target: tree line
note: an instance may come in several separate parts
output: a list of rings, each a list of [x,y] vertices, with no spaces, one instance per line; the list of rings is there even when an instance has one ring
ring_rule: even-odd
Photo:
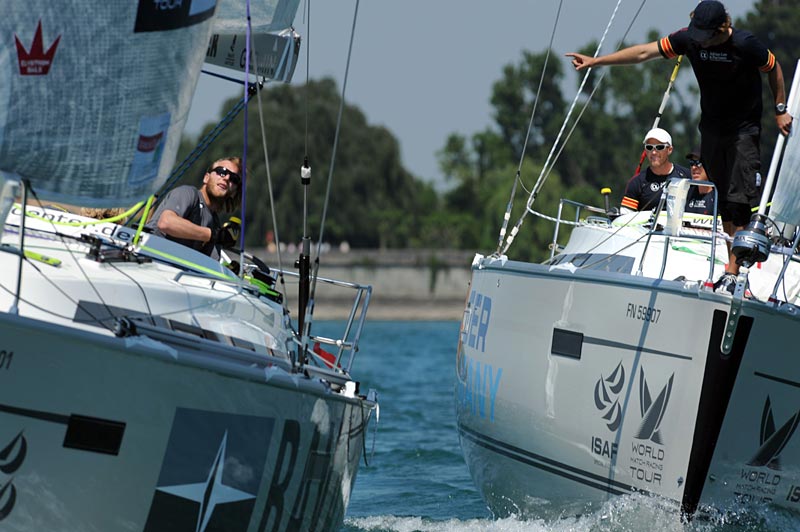
[[[570,68],[561,51],[551,50],[538,102],[534,99],[548,51],[525,51],[517,61],[507,64],[492,89],[493,123],[480,132],[452,132],[436,155],[450,188],[442,194],[403,167],[397,138],[386,128],[369,124],[361,109],[345,104],[324,239],[333,243],[346,241],[354,248],[452,248],[494,252],[515,176],[522,160],[519,188],[514,201],[511,224],[518,219],[558,133],[574,91],[564,91],[565,68]],[[600,187],[612,187],[611,204],[617,206],[625,186],[640,161],[642,136],[652,125],[675,62],[655,60],[640,65],[593,70],[580,97],[578,108],[589,102],[534,203],[535,210],[554,216],[561,197],[601,207]],[[312,165],[313,184],[308,193],[309,231],[315,240],[322,213],[340,98],[335,81],[323,78],[301,86],[277,85],[262,93],[270,169],[280,240],[298,243],[302,235],[303,192],[299,169],[306,155]],[[797,0],[760,0],[747,15],[733,24],[754,33],[773,51],[783,67],[788,91],[800,49],[800,11]],[[246,224],[246,245],[264,247],[266,234],[273,229],[257,106],[253,101],[248,110],[249,137]],[[677,147],[672,161],[680,163],[684,153],[699,143],[699,93],[688,61],[684,61],[659,124],[670,131]],[[533,223],[528,219],[510,251],[514,258],[533,261],[543,258],[552,239],[553,224]],[[239,116],[200,159],[196,173],[185,181],[196,185],[197,175],[218,156],[241,153],[243,142],[243,116]],[[764,77],[764,106],[762,142],[763,173],[768,167],[777,133],[772,114],[772,95]],[[531,135],[525,140],[533,104],[537,104]],[[589,42],[579,51],[592,55],[597,42]],[[180,153],[185,156],[193,146],[185,139]],[[232,108],[238,100],[225,102],[223,113]],[[651,30],[648,41],[664,36]],[[312,125],[305,134],[306,116]]]

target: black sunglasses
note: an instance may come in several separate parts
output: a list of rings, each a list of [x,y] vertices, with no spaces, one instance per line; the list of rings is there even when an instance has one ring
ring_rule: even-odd
[[[238,174],[224,167],[219,166],[212,169],[211,171],[222,177],[228,177],[228,180],[238,186],[241,182],[241,176]]]
[[[690,159],[688,162],[688,164],[692,167],[698,166],[696,167],[702,167],[703,165],[702,161],[695,159]]]

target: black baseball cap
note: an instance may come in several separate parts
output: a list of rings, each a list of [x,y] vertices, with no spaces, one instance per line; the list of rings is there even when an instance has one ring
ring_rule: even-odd
[[[697,159],[698,161],[701,157],[700,147],[696,147],[693,149],[688,153],[685,156],[687,160],[693,160]]]
[[[692,18],[688,27],[688,33],[690,38],[695,41],[700,42],[706,41],[712,37],[717,29],[727,21],[727,14],[724,5],[720,2],[716,0],[703,0],[695,8]]]

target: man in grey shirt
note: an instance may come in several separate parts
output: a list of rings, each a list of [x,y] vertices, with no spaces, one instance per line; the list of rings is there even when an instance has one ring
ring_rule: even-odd
[[[227,247],[235,244],[235,240],[229,231],[223,229],[217,213],[224,211],[234,211],[240,199],[240,159],[236,157],[228,157],[216,161],[210,165],[204,176],[202,185],[199,189],[188,185],[177,187],[169,192],[161,202],[146,226],[155,234],[174,241],[213,257],[218,258],[217,247]]]

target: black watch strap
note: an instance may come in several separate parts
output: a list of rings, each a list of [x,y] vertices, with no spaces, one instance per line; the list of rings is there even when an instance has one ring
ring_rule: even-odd
[[[775,111],[776,115],[781,115],[787,112],[786,105],[785,103],[779,103],[775,105]]]

